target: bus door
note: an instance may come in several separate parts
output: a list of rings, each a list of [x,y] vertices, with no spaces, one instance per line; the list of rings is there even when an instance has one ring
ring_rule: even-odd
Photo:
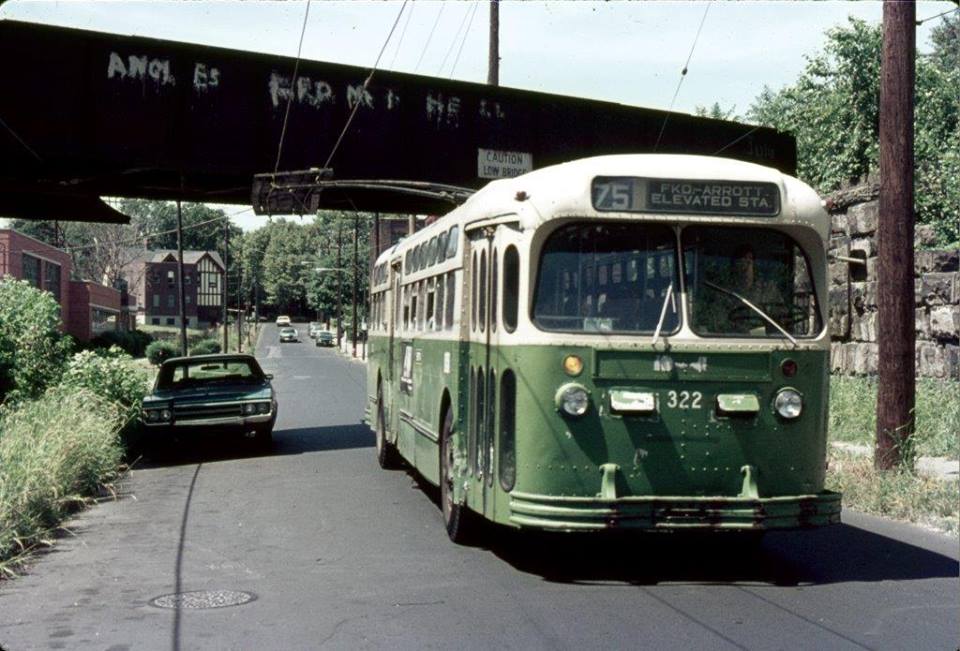
[[[482,493],[482,504],[474,503],[474,508],[482,509],[485,515],[492,518],[494,464],[496,396],[498,373],[495,354],[497,342],[497,291],[499,258],[496,243],[497,225],[491,224],[468,232],[470,276],[470,339],[472,343],[469,367],[470,405],[468,437],[468,464],[476,486]]]
[[[384,309],[391,311],[388,321],[388,346],[387,361],[388,375],[387,382],[392,385],[395,375],[395,331],[400,315],[399,311],[400,301],[400,273],[401,259],[391,263],[390,270],[389,286],[391,290],[388,294],[391,298],[392,304],[384,306]]]

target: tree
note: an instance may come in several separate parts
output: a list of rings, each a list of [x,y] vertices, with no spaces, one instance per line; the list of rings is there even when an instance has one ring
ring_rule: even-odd
[[[712,106],[708,108],[700,105],[695,106],[695,114],[696,116],[722,120],[738,120],[739,118],[735,112],[736,106],[727,109],[723,109],[718,102],[714,102]]]
[[[748,117],[757,123],[794,133],[798,147],[798,176],[825,194],[836,189],[841,182],[878,170],[879,150],[879,89],[882,28],[851,17],[847,26],[829,30],[823,52],[808,59],[807,66],[795,84],[777,91],[766,87],[751,107]],[[960,74],[951,57],[957,47],[957,30],[944,28],[934,40],[934,53],[917,59],[915,128],[916,188],[918,222],[934,225],[941,244],[956,241],[960,235],[960,102]]]

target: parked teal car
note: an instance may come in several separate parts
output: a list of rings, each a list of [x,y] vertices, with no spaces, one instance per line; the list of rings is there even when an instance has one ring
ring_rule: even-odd
[[[239,434],[251,440],[261,448],[269,448],[278,407],[276,393],[271,383],[272,375],[265,374],[253,356],[238,354],[217,354],[172,358],[161,365],[152,392],[144,398],[141,419],[150,443],[157,444],[171,438],[197,437],[215,434]]]

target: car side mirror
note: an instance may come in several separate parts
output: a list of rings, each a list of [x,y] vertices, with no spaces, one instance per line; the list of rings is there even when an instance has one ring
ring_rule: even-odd
[[[272,380],[274,378],[273,374],[267,373],[269,374],[265,374],[265,378],[268,380]]]

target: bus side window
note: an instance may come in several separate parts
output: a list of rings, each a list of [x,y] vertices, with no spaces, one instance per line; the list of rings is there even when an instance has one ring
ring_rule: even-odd
[[[454,325],[455,310],[456,288],[455,271],[450,271],[447,275],[446,310],[444,324],[447,330],[453,329]]]
[[[436,297],[435,292],[435,280],[432,278],[427,281],[427,296],[425,313],[426,321],[426,329],[431,332],[435,327],[435,301]]]
[[[445,290],[445,277],[442,275],[436,277],[435,281],[436,289],[436,301],[434,315],[434,330],[443,330]]]
[[[491,328],[492,332],[496,332],[497,328],[497,320],[498,280],[498,253],[495,249],[492,254],[491,265],[491,269],[492,279],[491,277],[490,318]]]
[[[477,254],[475,251],[472,257],[472,264],[470,268],[471,282],[471,330],[476,331],[477,327],[477,305],[478,301],[477,282],[478,277]]]
[[[517,326],[519,290],[519,255],[516,247],[511,245],[505,250],[503,260],[503,306],[502,311],[505,329],[509,332],[514,332]]]
[[[478,299],[479,303],[478,310],[478,314],[479,328],[481,333],[485,331],[487,312],[487,260],[486,251],[482,250],[480,255],[479,284],[479,294]]]
[[[458,250],[459,238],[459,226],[454,225],[450,230],[447,242],[446,258],[451,258],[455,256]]]

